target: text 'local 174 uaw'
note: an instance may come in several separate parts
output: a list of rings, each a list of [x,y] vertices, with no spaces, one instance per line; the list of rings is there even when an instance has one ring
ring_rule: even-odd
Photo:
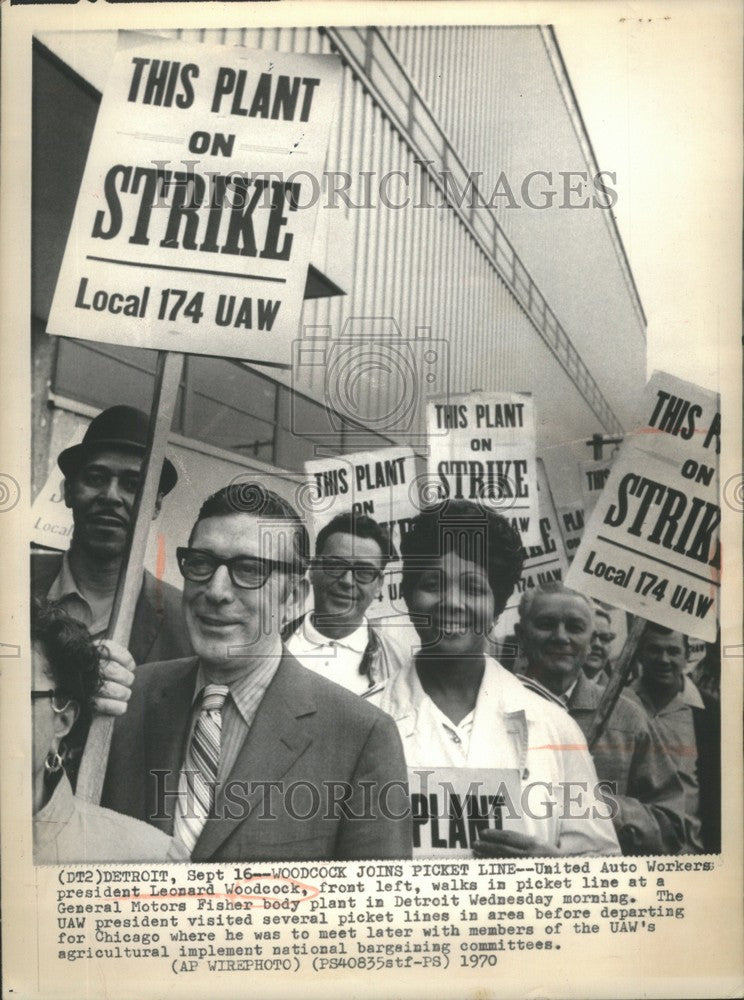
[[[671,629],[710,642],[715,641],[721,569],[719,533],[721,517],[718,486],[718,460],[721,431],[719,395],[665,373],[655,372],[648,384],[643,402],[644,421],[624,442],[589,522],[566,579],[570,587]]]
[[[309,263],[330,129],[339,93],[341,67],[337,57],[122,38],[105,87],[47,326],[50,333],[123,345],[290,364],[292,340],[296,337]]]

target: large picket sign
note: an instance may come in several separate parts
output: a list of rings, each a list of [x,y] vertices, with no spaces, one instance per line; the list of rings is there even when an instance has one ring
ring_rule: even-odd
[[[341,70],[337,57],[293,54],[139,38],[122,40],[105,87],[49,319],[49,333],[125,345],[289,364],[302,306],[331,123],[338,98]]]
[[[719,395],[665,373],[655,372],[647,386],[643,406],[644,422],[624,442],[585,531],[567,578],[568,585],[643,618],[706,641],[715,641],[720,571],[718,468],[721,428]]]
[[[525,546],[541,544],[535,446],[535,422],[532,396],[528,393],[503,392],[486,394],[478,393],[450,397],[448,401],[431,401],[426,409],[429,440],[428,472],[432,486],[436,485],[441,496],[473,501],[506,517],[518,531]]]
[[[338,514],[352,511],[372,517],[388,529],[395,550],[399,555],[402,535],[409,521],[417,514],[420,507],[414,452],[411,448],[390,448],[307,461],[304,466],[310,501],[306,513],[311,533],[315,537],[320,529]],[[407,614],[399,591],[401,563],[398,557],[388,564],[380,598],[371,605],[367,613],[369,618],[375,619]]]
[[[300,318],[331,124],[339,96],[341,65],[337,58],[184,43],[123,35],[105,87],[46,328],[51,334],[159,350],[148,437],[134,509],[128,551],[122,563],[107,636],[126,645],[140,585],[149,526],[154,513],[160,472],[180,383],[184,353],[224,356],[290,366]],[[96,802],[100,799],[114,719],[100,717],[93,719],[78,777],[77,796]]]

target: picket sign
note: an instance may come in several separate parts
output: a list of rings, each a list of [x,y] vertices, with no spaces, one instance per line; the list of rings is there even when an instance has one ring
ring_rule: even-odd
[[[710,642],[715,641],[720,570],[718,464],[721,430],[719,395],[665,372],[655,371],[647,384],[639,421],[633,433],[625,437],[586,526],[566,580],[567,586],[637,617],[625,641],[619,661],[602,698],[589,743],[596,742],[622,688],[646,621]]]
[[[663,372],[655,372],[646,387],[641,418],[633,433],[626,437],[586,526],[566,580],[568,586],[598,600],[678,632],[708,642],[715,642],[720,584],[720,502],[718,490],[718,456],[720,448],[720,402],[717,394]]]
[[[183,368],[183,354],[175,352],[159,352],[148,434],[139,487],[135,500],[130,525],[130,537],[120,571],[106,638],[127,647],[136,606],[142,584],[142,569],[150,525],[155,512],[161,474]],[[113,716],[95,714],[92,721],[81,762],[75,794],[85,801],[99,803],[104,781],[115,720]]]
[[[158,350],[159,356],[142,477],[132,513],[128,551],[122,564],[107,637],[126,647],[142,582],[142,567],[186,352],[289,366],[300,319],[317,218],[318,199],[308,197],[309,181],[322,175],[341,84],[342,66],[337,56],[288,53],[157,39],[144,35],[122,34],[104,89],[48,321],[49,334]],[[79,772],[77,795],[92,803],[100,800],[113,728],[113,717],[94,717]],[[182,228],[182,214],[188,204],[189,224]]]
[[[332,121],[338,104],[342,67],[337,56],[292,53],[158,39],[137,34],[122,36],[105,85],[49,317],[50,334],[128,346],[233,358],[271,364],[289,364],[297,335],[320,202],[314,190],[323,174]]]
[[[536,456],[536,421],[534,400],[529,392],[472,392],[452,395],[442,401],[430,396],[427,406],[428,453],[427,470],[433,487],[438,490],[440,498],[464,499],[476,503],[484,510],[492,510],[506,518],[519,535],[525,547],[541,545]]]
[[[647,623],[645,619],[639,617],[635,617],[627,635],[611,676],[604,690],[589,732],[587,743],[590,750],[595,746],[624,688],[628,678],[637,647]]]
[[[473,768],[459,767],[408,768],[414,858],[473,857],[473,845],[485,830],[504,830],[525,833],[523,818],[515,813],[516,804],[522,802],[519,769]]]

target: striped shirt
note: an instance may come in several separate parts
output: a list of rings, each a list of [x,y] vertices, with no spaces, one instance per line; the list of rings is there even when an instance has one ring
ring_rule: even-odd
[[[279,643],[276,652],[268,655],[265,659],[258,660],[237,678],[228,684],[230,692],[222,711],[221,752],[217,778],[221,783],[228,778],[239,751],[244,743],[262,700],[279,666],[283,650]],[[200,713],[204,686],[212,680],[219,684],[218,678],[208,679],[201,665],[198,669],[193,699],[188,747],[191,742],[193,731]]]

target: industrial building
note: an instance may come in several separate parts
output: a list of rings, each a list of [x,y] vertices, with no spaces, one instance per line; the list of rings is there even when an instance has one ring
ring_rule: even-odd
[[[632,424],[646,375],[644,312],[611,208],[617,195],[611,164],[597,164],[554,32],[550,27],[422,26],[159,32],[157,36],[282,51],[338,54],[344,66],[340,105],[332,128],[316,239],[298,342],[311,338],[326,349],[326,363],[283,370],[191,354],[186,360],[171,443],[182,478],[152,539],[151,559],[164,558],[171,572],[176,539],[168,525],[189,523],[205,494],[237,475],[254,471],[274,484],[296,480],[307,458],[406,443],[425,454],[424,405],[429,396],[507,390],[532,393],[538,418],[538,447],[558,504],[579,498],[578,461],[593,457],[585,442],[595,433],[618,436]],[[34,522],[33,542],[58,547],[65,544],[61,528],[47,528],[50,502],[58,504],[60,525],[65,515],[59,496],[52,498],[56,455],[96,412],[116,402],[149,408],[155,367],[155,352],[47,336],[47,318],[116,34],[96,33],[84,47],[78,35],[40,35],[34,53],[32,304],[34,495],[51,491]],[[337,360],[339,338],[351,338],[388,361],[353,383]]]

